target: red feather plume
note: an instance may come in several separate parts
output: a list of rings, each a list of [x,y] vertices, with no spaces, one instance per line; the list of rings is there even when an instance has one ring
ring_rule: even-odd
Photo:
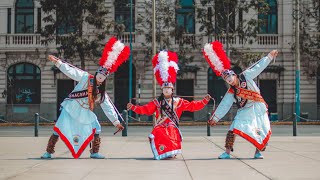
[[[211,46],[213,51],[219,59],[210,59],[210,57],[205,50],[203,50],[203,54],[206,60],[212,69],[216,74],[217,76],[221,76],[222,71],[226,69],[230,69],[231,65],[230,60],[227,56],[223,48],[223,44],[218,41],[215,41],[210,44]],[[221,61],[219,62],[223,65],[222,69],[217,67],[215,63],[218,63],[215,61]]]
[[[152,64],[154,69],[157,67],[157,68],[159,69],[154,70],[155,72],[154,72],[157,82],[161,87],[164,82],[168,82],[175,83],[176,81],[177,70],[172,66],[174,65],[177,69],[178,58],[177,54],[174,52],[169,51],[165,51],[167,54],[168,58],[166,60],[168,61],[160,63],[159,60],[159,53],[158,53],[154,56],[152,60]],[[166,63],[170,64],[167,70],[166,71],[168,72],[163,71],[163,68],[162,71],[158,68],[162,68],[156,65],[158,65],[159,63],[160,66],[164,63]],[[162,74],[160,73],[166,74],[167,72],[167,76],[165,75],[167,78],[168,79],[162,79],[164,78],[160,75]],[[174,64],[171,63],[171,65],[170,62],[174,62]]]
[[[118,67],[126,61],[130,55],[130,49],[128,46],[124,46],[124,47],[118,56],[116,60],[112,63],[111,67],[105,67],[107,68],[109,73],[113,73],[113,72],[117,71]],[[102,55],[101,59],[100,57],[99,65],[104,67],[107,62],[109,54],[113,51],[114,51],[113,47],[117,42],[118,41],[115,37],[111,37],[107,43],[105,45]]]

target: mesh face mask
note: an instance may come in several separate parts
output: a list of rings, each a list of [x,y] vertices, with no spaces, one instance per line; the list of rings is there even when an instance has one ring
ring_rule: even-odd
[[[164,87],[162,90],[162,91],[164,95],[168,96],[172,95],[173,91],[174,90],[170,87]]]
[[[228,84],[232,84],[234,80],[234,76],[236,75],[233,70],[226,70],[222,72],[222,77]]]
[[[96,79],[98,82],[103,82],[106,78],[106,76],[104,74],[98,73],[97,72]]]

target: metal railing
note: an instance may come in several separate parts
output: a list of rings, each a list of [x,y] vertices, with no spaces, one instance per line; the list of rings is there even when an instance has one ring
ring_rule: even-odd
[[[55,123],[55,121],[54,120],[50,120],[39,115],[39,113],[35,113],[34,117],[34,121],[30,120],[20,121],[18,122],[14,121],[7,121],[1,118],[0,117],[0,122],[4,123],[13,124],[24,124],[28,123],[29,124],[33,122],[34,124],[34,137],[38,137],[39,128],[41,120],[42,122],[51,123]],[[299,116],[294,113],[294,114],[287,117],[285,119],[273,121],[274,122],[293,122],[293,136],[296,136],[297,134],[296,117],[307,122],[320,122],[320,120],[316,119],[311,119]],[[143,122],[141,121],[128,115],[128,111],[124,110],[123,109],[122,115],[123,119],[124,120],[120,119],[121,123],[124,127],[123,131],[122,132],[122,136],[128,136],[128,125],[129,119],[132,121]],[[211,127],[208,121],[211,117],[211,113],[209,112],[204,116],[197,120],[191,121],[189,122],[206,122],[207,136],[211,136]],[[102,121],[101,121],[99,122],[104,122]]]

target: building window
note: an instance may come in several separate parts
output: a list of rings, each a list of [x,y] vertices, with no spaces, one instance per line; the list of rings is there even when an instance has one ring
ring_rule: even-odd
[[[33,0],[18,0],[16,1],[15,14],[15,33],[33,33],[34,31],[34,5]]]
[[[227,1],[222,1],[224,3],[220,3],[222,2],[217,0],[215,0],[215,33],[218,34],[222,33],[227,31],[227,23],[229,23],[229,32],[234,32],[235,30],[235,8],[236,4],[234,3],[237,1],[230,1],[228,4]],[[228,21],[227,13],[225,12],[229,11],[229,19]]]
[[[40,69],[38,66],[28,63],[18,63],[20,64],[16,64],[9,67],[7,75],[7,87],[8,91],[7,102],[9,104],[40,104],[41,94],[41,80]]]
[[[208,70],[208,94],[210,94],[215,100],[216,105],[218,105],[221,101],[228,89],[225,82],[222,78],[220,75],[220,77],[216,76],[216,75],[210,67]],[[211,100],[210,103],[213,103]]]
[[[131,0],[124,0],[120,1],[115,1],[115,21],[119,24],[125,25],[123,31],[126,32],[130,32],[131,18],[130,7],[131,9],[130,2]],[[132,0],[132,33],[133,32],[135,31],[135,0]]]
[[[57,24],[58,22],[57,27],[57,34],[59,34],[59,35],[71,33],[75,31],[75,25],[72,20],[73,17],[70,14],[69,16],[59,15],[62,13],[57,12]]]
[[[277,111],[277,80],[260,80],[259,83],[261,94],[264,99],[268,105],[268,113],[276,113]]]
[[[265,0],[265,3],[268,4],[268,8],[269,8],[268,12],[264,13],[260,13],[258,14],[259,24],[259,33],[262,34],[277,34],[278,32],[278,16],[277,1],[275,0]]]
[[[11,34],[11,8],[8,8],[7,11],[7,33],[10,34]]]
[[[38,13],[37,20],[37,32],[40,33],[41,31],[41,17],[42,19],[41,14],[41,8],[38,8],[38,10],[37,15]]]
[[[179,32],[188,33],[192,34],[195,33],[195,14],[194,1],[192,0],[179,0],[179,4],[176,10],[176,17],[177,31]]]
[[[57,29],[56,30],[58,35],[68,34],[71,33],[75,32],[76,28],[75,30],[76,25],[74,20],[73,20],[75,15],[70,11],[66,11],[63,7],[62,9],[57,9],[56,14],[56,20],[57,18],[56,25]],[[62,3],[61,6],[66,7],[72,6],[72,2],[68,1],[59,1]]]
[[[239,20],[238,25],[240,29],[243,29],[243,10],[241,7],[239,10],[239,15],[238,13],[239,17]]]
[[[318,8],[318,23],[320,27],[320,3],[319,1],[316,7]]]
[[[320,65],[317,70],[317,104],[320,105]]]

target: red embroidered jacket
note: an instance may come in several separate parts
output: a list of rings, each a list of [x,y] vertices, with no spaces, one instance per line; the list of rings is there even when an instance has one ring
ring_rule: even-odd
[[[197,101],[193,101],[189,102],[189,101],[182,98],[174,98],[174,109],[179,119],[183,111],[187,111],[194,112],[200,110],[205,107],[208,103],[208,100],[205,99]],[[154,99],[154,100],[145,105],[141,106],[139,106],[133,105],[131,109],[133,111],[138,114],[151,115],[155,112],[156,112],[156,118],[158,119],[160,115],[160,105],[157,99]]]

